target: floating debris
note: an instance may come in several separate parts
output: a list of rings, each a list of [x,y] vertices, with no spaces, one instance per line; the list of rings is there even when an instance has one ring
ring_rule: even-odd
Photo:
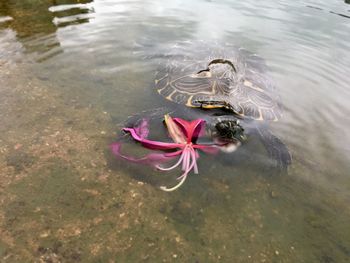
[[[170,171],[182,164],[182,168],[183,174],[177,178],[180,182],[172,188],[168,188],[162,185],[161,189],[165,191],[172,191],[177,189],[183,184],[192,169],[196,175],[198,172],[197,160],[199,157],[198,150],[208,153],[214,154],[218,152],[218,144],[197,144],[196,142],[198,138],[204,134],[205,121],[201,119],[194,120],[190,122],[179,118],[172,118],[168,115],[165,115],[165,121],[169,135],[172,138],[173,142],[165,142],[153,141],[146,139],[149,133],[148,124],[147,120],[143,119],[139,126],[132,128],[124,128],[123,130],[131,135],[134,140],[139,142],[146,148],[154,150],[168,151],[164,153],[152,153],[138,159],[130,156],[126,156],[121,153],[121,142],[116,142],[111,145],[112,151],[118,158],[124,159],[135,163],[151,165],[162,171]],[[173,165],[169,167],[164,167],[160,165],[176,158],[179,157],[178,161]],[[173,152],[169,152],[169,150],[174,150]]]

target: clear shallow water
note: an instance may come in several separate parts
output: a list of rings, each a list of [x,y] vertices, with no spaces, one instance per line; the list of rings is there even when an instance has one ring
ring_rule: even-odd
[[[0,254],[4,262],[19,262],[35,260],[73,262],[133,262],[144,261],[157,262],[178,260],[185,262],[347,262],[350,256],[349,208],[350,168],[349,103],[350,33],[350,6],[341,1],[254,2],[221,1],[46,1],[0,1],[0,134],[1,208],[0,217],[1,229]],[[275,176],[260,142],[253,140],[232,155],[204,156],[200,159],[200,176],[191,176],[184,187],[175,193],[167,195],[157,189],[159,184],[171,181],[175,174],[165,177],[154,171],[117,162],[111,157],[107,146],[113,139],[119,123],[132,113],[168,104],[152,88],[155,69],[152,59],[146,60],[136,51],[145,45],[156,53],[158,46],[170,48],[175,42],[189,40],[220,41],[242,47],[265,58],[282,100],[285,116],[270,128],[289,146],[294,161],[286,175]]]

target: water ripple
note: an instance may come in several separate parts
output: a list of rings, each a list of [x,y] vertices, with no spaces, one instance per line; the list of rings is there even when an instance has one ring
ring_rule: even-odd
[[[118,98],[125,96],[136,104],[153,104],[160,100],[156,95],[146,98],[126,87],[150,89],[149,94],[153,94],[152,85],[152,74],[156,69],[153,58],[142,56],[142,48],[152,49],[159,55],[175,43],[184,40],[190,41],[195,40],[226,42],[242,47],[264,58],[277,85],[285,109],[284,118],[272,127],[283,136],[291,147],[315,156],[324,161],[326,149],[334,149],[341,153],[347,151],[335,138],[342,138],[344,144],[350,144],[350,138],[343,132],[350,129],[349,119],[350,113],[348,100],[350,96],[350,61],[349,52],[350,48],[349,21],[346,17],[337,15],[348,14],[348,8],[340,0],[336,3],[327,1],[266,1],[262,2],[250,1],[161,1],[150,0],[140,1],[75,1],[67,0],[61,5],[54,5],[48,1],[29,12],[24,6],[21,12],[10,12],[2,14],[0,18],[1,27],[0,32],[0,62],[10,64],[24,57],[38,62],[37,68],[45,67],[52,74],[77,82],[77,90],[81,86],[80,94],[85,94],[87,85],[98,94],[104,89],[110,107],[118,109],[119,116],[130,115],[124,108],[120,108]],[[96,87],[81,77],[83,71],[86,79],[93,77],[109,84]],[[142,43],[137,49],[135,43]],[[311,135],[311,140],[304,140]]]

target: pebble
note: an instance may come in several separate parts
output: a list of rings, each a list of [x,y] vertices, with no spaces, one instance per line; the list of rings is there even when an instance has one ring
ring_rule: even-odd
[[[125,216],[125,213],[122,213],[118,216],[121,218]]]
[[[21,148],[22,146],[22,144],[17,143],[14,147],[15,150],[17,150]]]
[[[45,238],[49,236],[49,232],[45,232],[40,235],[41,238]]]
[[[277,193],[273,191],[270,192],[270,197],[272,198],[276,198],[277,197]]]

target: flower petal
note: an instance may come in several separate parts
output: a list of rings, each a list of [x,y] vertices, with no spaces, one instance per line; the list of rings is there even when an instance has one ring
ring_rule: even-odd
[[[173,120],[179,125],[185,134],[187,138],[187,142],[189,143],[191,142],[195,143],[198,138],[199,137],[203,135],[205,131],[205,120],[201,119],[199,119],[189,122],[185,120],[178,118],[174,118]]]
[[[130,133],[134,140],[138,141],[144,146],[150,149],[159,150],[165,150],[179,148],[183,145],[182,144],[174,143],[169,143],[154,141],[143,138],[139,136],[139,135],[135,129],[136,128],[124,128],[123,130]]]
[[[196,174],[198,174],[198,169],[197,160],[199,157],[198,153],[194,150],[192,150],[191,153],[192,158],[194,161],[194,167],[193,167],[195,175]]]
[[[182,175],[177,178],[181,181],[178,184],[173,187],[169,188],[168,188],[165,186],[161,186],[160,189],[168,192],[173,191],[180,187],[183,184],[187,177],[189,172],[193,169],[196,163],[195,153],[194,152],[188,153],[191,156],[193,156],[191,164],[188,162],[186,169]],[[187,160],[190,161],[190,159]]]
[[[121,143],[114,143],[112,144],[111,145],[111,149],[113,153],[117,158],[124,159],[128,161],[140,164],[144,164],[149,165],[156,166],[160,164],[171,160],[180,154],[181,154],[182,151],[178,151],[170,153],[152,153],[140,158],[136,158],[131,156],[123,155],[121,152]]]
[[[149,126],[148,121],[144,118],[143,118],[140,124],[134,128],[135,132],[139,135],[140,138],[144,138],[143,139],[148,137],[149,133]]]
[[[185,181],[187,177],[187,173],[186,175],[182,177],[180,182],[178,184],[171,188],[167,188],[166,186],[160,186],[160,189],[164,191],[169,192],[173,191],[180,187]]]
[[[180,165],[180,164],[183,160],[185,155],[184,153],[186,152],[182,152],[181,156],[180,157],[176,163],[169,167],[162,167],[158,165],[157,167],[156,165],[156,168],[162,171],[169,171],[175,168]]]
[[[201,150],[206,153],[211,154],[216,154],[218,153],[220,148],[217,146],[221,146],[219,145],[207,145],[199,144],[195,144],[194,143],[193,148]]]
[[[173,140],[173,141],[177,143],[186,144],[187,139],[186,138],[185,134],[183,132],[180,128],[174,121],[170,116],[169,114],[166,114],[164,117],[165,122],[169,133],[169,135]]]

